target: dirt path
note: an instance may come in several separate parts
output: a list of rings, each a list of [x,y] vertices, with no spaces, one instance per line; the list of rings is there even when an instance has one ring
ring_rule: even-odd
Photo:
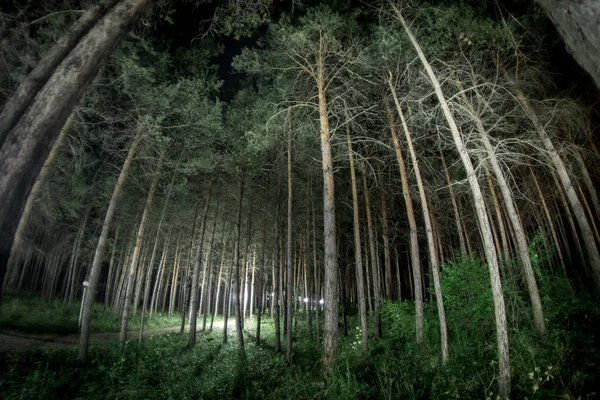
[[[0,353],[21,350],[46,349],[55,349],[66,348],[70,346],[77,346],[79,341],[79,333],[66,334],[39,334],[29,333],[7,330],[0,330]],[[113,340],[118,340],[119,336],[118,332],[112,333],[92,333],[90,336],[90,344],[98,344]],[[170,328],[165,328],[148,330],[144,330],[144,337],[149,337],[155,335],[160,335],[170,333],[175,333],[180,331],[180,327],[174,327]],[[128,331],[128,340],[136,340],[139,336],[139,331]],[[215,321],[214,328],[223,329],[223,321]],[[189,326],[186,326],[186,332],[189,331]],[[230,320],[229,326],[234,325]]]

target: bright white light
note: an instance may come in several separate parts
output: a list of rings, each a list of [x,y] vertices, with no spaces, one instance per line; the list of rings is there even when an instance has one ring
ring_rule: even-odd
[[[303,301],[306,303],[308,303],[309,300],[306,296],[306,299],[305,297]]]
[[[272,291],[271,296],[274,297],[274,292],[273,293]]]
[[[324,304],[324,300],[322,299],[320,299],[319,302],[319,304]]]

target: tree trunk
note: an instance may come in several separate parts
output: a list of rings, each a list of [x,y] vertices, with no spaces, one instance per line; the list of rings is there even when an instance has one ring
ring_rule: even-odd
[[[324,306],[324,353],[322,359],[325,375],[333,375],[337,359],[338,345],[338,311],[339,307],[338,300],[338,266],[336,242],[335,207],[334,178],[333,174],[332,151],[327,106],[324,58],[323,54],[319,54],[317,65],[317,77],[318,99],[320,122],[320,137],[322,161],[322,169],[324,188],[323,194],[324,200],[323,218],[324,226],[324,283],[325,287]]]
[[[410,254],[412,269],[414,296],[416,311],[416,343],[421,344],[424,339],[424,320],[421,264],[420,261],[417,228],[413,205],[408,182],[406,168],[396,131],[395,120],[390,107],[388,99],[384,96],[384,103],[388,117],[388,121],[395,151],[402,183],[402,190],[409,224],[410,234]],[[391,72],[388,84],[393,91],[393,84],[391,80]]]
[[[359,209],[357,183],[353,152],[352,147],[350,133],[350,126],[347,122],[346,127],[347,144],[350,167],[353,204],[353,223],[354,239],[355,261],[357,285],[357,295],[359,306],[359,312],[361,324],[361,342],[363,354],[367,354],[369,349],[368,336],[368,324],[366,304],[365,293],[365,286],[363,272],[362,250],[361,243]],[[345,117],[348,121],[348,116]]]
[[[561,183],[578,222],[587,252],[588,260],[597,291],[600,292],[600,254],[597,247],[592,230],[580,200],[578,197],[564,163],[546,132],[544,127],[523,93],[519,88],[515,86],[518,100],[535,127],[538,134],[543,143],[548,156],[558,175]]]
[[[71,27],[36,64],[35,68],[31,71],[4,105],[0,118],[0,149],[8,134],[31,105],[36,96],[50,78],[60,64],[82,39],[107,12],[117,4],[118,0],[108,0],[93,6],[85,12],[81,16]]]
[[[286,319],[286,330],[287,334],[286,347],[286,361],[289,366],[292,362],[292,321],[293,315],[292,302],[294,297],[293,292],[293,285],[292,242],[292,210],[293,197],[292,174],[292,156],[291,151],[292,147],[291,136],[291,128],[288,137],[287,160],[287,182],[288,186],[287,209],[287,225],[286,248]]]
[[[129,318],[129,313],[131,305],[131,297],[133,293],[134,281],[135,281],[137,264],[142,244],[146,224],[152,203],[158,180],[158,175],[153,181],[150,188],[140,223],[136,237],[136,242],[131,260],[130,259],[129,274],[125,298],[122,317],[119,339],[120,343],[120,348],[124,350],[126,341]]]
[[[116,210],[117,201],[121,192],[137,147],[141,139],[141,132],[138,131],[132,143],[116,184],[106,213],[100,237],[97,245],[88,280],[87,296],[84,300],[80,339],[79,343],[78,358],[81,361],[86,361],[89,343],[89,337],[91,322],[92,312],[103,260],[105,248],[113,216]]]
[[[375,326],[375,333],[376,339],[380,337],[382,332],[381,319],[381,288],[379,280],[379,270],[377,260],[377,252],[375,248],[375,238],[371,213],[370,197],[368,184],[367,182],[366,167],[363,162],[361,166],[362,175],[363,191],[365,202],[365,206],[367,222],[367,233],[371,266],[372,280],[374,299],[374,311],[376,323]]]
[[[497,256],[492,237],[490,223],[488,219],[484,201],[474,168],[455,121],[451,113],[441,88],[440,84],[416,39],[396,6],[390,2],[393,9],[408,35],[425,69],[434,89],[439,102],[452,134],[456,146],[466,171],[472,193],[478,221],[483,240],[484,250],[489,269],[494,303],[499,364],[499,395],[504,398],[510,397],[511,387],[508,336],[505,306],[501,283]]]
[[[245,178],[245,171],[242,171],[242,175],[240,185],[238,212],[236,222],[236,241],[234,249],[234,255],[233,264],[235,281],[234,282],[234,291],[235,295],[234,300],[236,327],[239,361],[245,360],[244,340],[242,322],[242,318],[243,318],[239,293],[240,293],[240,285],[241,279],[240,274],[241,270],[240,259],[241,231],[242,213]]]
[[[0,149],[0,237],[0,281],[2,283],[14,237],[24,207],[33,185],[56,139],[69,116],[109,55],[122,37],[135,17],[151,4],[153,0],[123,0],[90,30],[57,68],[41,90],[36,94],[32,104],[8,133]],[[80,356],[85,359],[85,353]]]
[[[506,210],[511,223],[516,241],[518,253],[523,269],[533,312],[534,325],[539,334],[545,334],[545,325],[542,305],[534,273],[529,254],[526,236],[507,181],[497,158],[488,133],[484,127],[472,104],[463,92],[462,96],[472,116],[475,120],[477,126],[492,169],[501,192]],[[488,173],[488,179],[491,189],[493,186]],[[462,85],[458,87],[462,92]]]
[[[435,248],[436,246],[432,226],[428,204],[418,162],[411,135],[406,122],[403,111],[395,90],[392,84],[392,78],[391,73],[388,82],[405,135],[409,152],[411,158],[416,179],[423,212],[423,219],[425,224],[431,270],[433,275],[434,287],[437,303],[438,314],[440,325],[441,347],[443,364],[447,363],[449,357],[448,350],[448,341],[446,319],[441,286],[439,276],[438,255]]]
[[[204,206],[203,215],[200,226],[200,231],[198,239],[198,247],[196,255],[192,278],[190,308],[191,312],[190,319],[190,326],[188,343],[188,347],[192,348],[195,344],[196,340],[196,335],[197,319],[199,299],[198,298],[199,272],[202,261],[202,254],[205,229],[213,186],[216,179],[216,171],[214,171],[207,192]]]

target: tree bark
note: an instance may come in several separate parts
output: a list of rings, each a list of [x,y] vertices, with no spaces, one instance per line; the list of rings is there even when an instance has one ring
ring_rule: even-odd
[[[35,97],[50,78],[59,65],[69,54],[82,39],[107,12],[117,4],[118,0],[107,0],[93,6],[80,16],[77,22],[68,30],[40,60],[4,105],[0,117],[0,149],[8,134],[31,105]]]
[[[56,139],[69,116],[109,55],[127,31],[132,21],[151,4],[153,0],[124,0],[115,7],[89,31],[56,69],[44,86],[37,94],[32,104],[8,133],[0,150],[0,238],[0,282],[2,282],[14,237],[26,200],[37,177]]]
[[[338,345],[338,311],[339,307],[338,300],[338,266],[336,242],[335,209],[335,200],[332,152],[326,96],[326,86],[324,66],[324,56],[321,52],[318,57],[317,68],[317,82],[320,123],[320,136],[324,190],[323,194],[324,200],[323,220],[324,224],[324,283],[325,287],[324,306],[324,353],[322,359],[325,375],[333,375],[337,359]]]

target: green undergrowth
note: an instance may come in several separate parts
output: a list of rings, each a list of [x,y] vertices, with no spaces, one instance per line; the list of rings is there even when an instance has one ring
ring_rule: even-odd
[[[36,293],[8,293],[3,295],[0,307],[0,329],[14,330],[22,332],[41,334],[66,334],[78,332],[79,303],[73,305],[70,310],[59,300],[45,301]],[[121,317],[108,309],[104,312],[104,306],[98,302],[93,309],[92,332],[96,333],[105,332],[119,332],[121,323]],[[169,318],[167,313],[157,313],[150,318],[146,317],[145,329],[157,329],[178,326],[181,320],[180,313],[175,313]],[[141,315],[139,312],[130,317],[128,326],[130,330],[138,330],[141,326]]]
[[[316,331],[310,340],[305,310],[296,314],[293,338],[293,365],[287,366],[285,354],[275,352],[273,321],[265,315],[261,329],[261,345],[255,343],[255,320],[250,319],[245,322],[245,357],[240,357],[234,329],[229,329],[228,343],[223,343],[222,329],[198,333],[197,345],[190,351],[187,347],[187,334],[156,335],[144,341],[139,351],[135,340],[129,343],[124,355],[114,342],[91,347],[89,363],[83,364],[76,361],[76,350],[13,352],[0,359],[0,398],[37,399],[298,399],[496,399],[497,383],[496,342],[492,300],[487,279],[487,267],[476,259],[463,259],[443,265],[441,276],[449,331],[450,361],[444,366],[440,358],[439,326],[435,304],[425,303],[425,340],[420,346],[415,343],[414,302],[385,302],[382,312],[384,330],[382,338],[371,337],[369,354],[362,354],[358,318],[348,318],[348,336],[341,328],[337,369],[332,377],[323,377],[321,367],[322,345],[316,343]],[[502,269],[509,330],[513,399],[590,399],[596,397],[596,386],[600,379],[600,339],[596,327],[600,325],[600,307],[596,299],[571,286],[562,278],[538,276],[548,331],[541,337],[533,329],[524,284],[517,271],[507,264]]]

